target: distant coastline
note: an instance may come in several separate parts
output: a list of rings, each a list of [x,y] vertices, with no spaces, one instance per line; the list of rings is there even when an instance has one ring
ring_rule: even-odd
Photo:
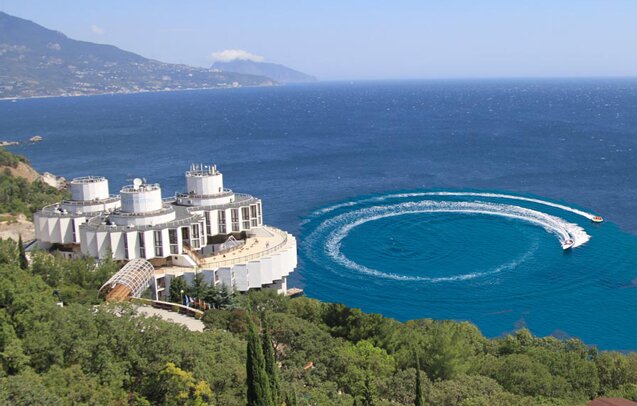
[[[271,83],[269,84],[246,85],[232,86],[198,87],[194,88],[171,89],[155,90],[124,91],[116,92],[91,93],[83,94],[70,94],[50,95],[26,96],[0,97],[0,101],[22,100],[37,99],[60,98],[83,97],[113,95],[140,94],[147,93],[162,93],[186,91],[209,90],[223,90],[232,89],[249,88],[272,87],[282,86],[286,84],[276,83]]]

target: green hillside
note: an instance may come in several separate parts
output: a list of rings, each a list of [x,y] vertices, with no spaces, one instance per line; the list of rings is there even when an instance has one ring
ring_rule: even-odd
[[[140,317],[128,305],[102,305],[96,309],[98,287],[117,269],[115,264],[104,263],[96,269],[92,261],[71,261],[37,252],[28,270],[20,269],[17,243],[3,240],[0,244],[0,370],[0,404],[87,404],[246,405],[246,348],[250,322],[258,326],[260,312],[267,314],[269,335],[276,364],[279,400],[300,405],[412,405],[416,395],[416,355],[420,361],[422,397],[430,405],[580,405],[601,394],[637,398],[637,355],[598,351],[577,340],[562,341],[552,337],[535,338],[526,329],[499,339],[487,340],[472,324],[424,319],[402,323],[381,316],[307,298],[288,299],[268,291],[224,298],[218,290],[198,284],[187,288],[190,295],[199,295],[223,307],[205,312],[204,321],[208,330],[198,334],[168,322]],[[55,305],[58,294],[67,303],[63,309]]]
[[[0,214],[17,214],[21,213],[29,217],[36,211],[42,207],[62,200],[68,197],[68,192],[59,190],[50,186],[39,180],[31,182],[25,178],[13,176],[11,172],[11,168],[16,168],[20,162],[28,165],[28,161],[23,157],[12,153],[0,147]]]

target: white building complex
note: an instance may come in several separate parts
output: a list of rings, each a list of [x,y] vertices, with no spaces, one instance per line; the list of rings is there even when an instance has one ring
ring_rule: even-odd
[[[80,242],[80,231],[79,227],[89,219],[97,215],[114,211],[120,208],[120,197],[109,195],[108,180],[103,177],[90,176],[73,179],[68,186],[71,193],[71,199],[45,207],[40,211],[34,214],[35,234],[41,248],[50,249],[54,248],[66,255],[73,255],[79,250]]]
[[[72,199],[45,208],[34,215],[36,237],[41,248],[54,249],[69,255],[85,255],[100,259],[110,258],[123,261],[146,260],[155,267],[154,275],[149,282],[157,299],[166,295],[172,279],[180,276],[189,281],[200,274],[204,281],[244,292],[256,288],[272,288],[284,294],[287,290],[287,278],[297,265],[296,239],[289,233],[263,224],[261,200],[249,195],[235,193],[223,186],[223,175],[213,166],[194,165],[185,174],[187,192],[162,200],[160,185],[147,183],[139,179],[121,189],[119,196],[109,196],[107,179],[100,177],[86,177],[74,179],[70,184]]]

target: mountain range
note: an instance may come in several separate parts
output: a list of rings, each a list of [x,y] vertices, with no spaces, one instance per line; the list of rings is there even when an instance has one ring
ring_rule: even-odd
[[[262,75],[238,73],[226,70],[200,68],[185,65],[165,63],[140,56],[113,46],[74,40],[57,31],[51,30],[29,21],[0,12],[0,98],[79,95],[207,88],[275,85],[276,81]]]
[[[265,76],[281,83],[286,83],[307,82],[316,81],[316,78],[301,72],[279,64],[242,59],[235,59],[235,60],[224,62],[215,62],[211,67],[226,72],[233,72],[252,75]]]

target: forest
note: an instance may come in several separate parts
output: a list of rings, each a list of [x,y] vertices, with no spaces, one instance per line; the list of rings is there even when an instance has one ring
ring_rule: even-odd
[[[552,337],[534,337],[527,329],[489,340],[471,323],[424,319],[402,322],[335,303],[325,303],[306,297],[290,299],[265,290],[244,295],[208,286],[199,281],[183,286],[191,296],[205,298],[216,306],[202,317],[207,329],[203,333],[191,332],[176,324],[138,315],[131,304],[100,303],[96,290],[119,266],[113,262],[96,263],[92,260],[71,260],[41,252],[33,253],[29,265],[20,259],[25,255],[16,241],[0,241],[0,404],[93,405],[360,405],[580,405],[597,396],[619,396],[637,400],[637,354],[600,351],[575,339],[562,340]]]

